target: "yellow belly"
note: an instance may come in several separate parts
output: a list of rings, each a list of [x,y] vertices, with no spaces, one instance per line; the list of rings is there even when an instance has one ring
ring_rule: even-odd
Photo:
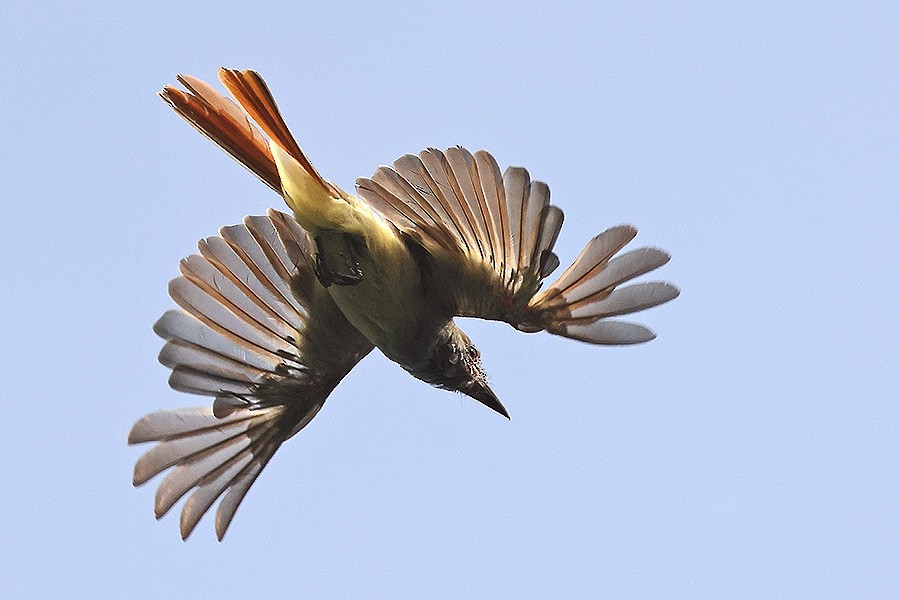
[[[418,362],[426,360],[435,343],[438,330],[449,320],[423,296],[422,274],[416,261],[401,238],[399,232],[365,202],[339,190],[327,188],[280,148],[272,146],[282,184],[284,199],[293,210],[297,222],[315,239],[319,239],[316,250],[328,264],[341,265],[352,255],[362,274],[360,282],[353,285],[329,285],[329,292],[348,320],[391,359],[408,367],[415,367]],[[347,242],[346,236],[351,236],[360,243]]]

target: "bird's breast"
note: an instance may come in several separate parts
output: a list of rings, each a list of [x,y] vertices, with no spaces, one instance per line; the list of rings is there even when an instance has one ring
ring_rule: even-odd
[[[372,227],[352,245],[353,258],[360,274],[359,280],[351,285],[331,285],[328,289],[336,303],[350,322],[381,350],[390,359],[407,368],[416,368],[427,359],[437,341],[437,334],[449,319],[442,309],[428,298],[423,283],[424,275],[418,261],[409,250],[397,230],[385,224],[385,227]],[[320,248],[342,248],[341,243],[327,237],[328,233],[323,231]],[[349,252],[331,250],[337,256],[327,256],[327,260],[346,261]]]

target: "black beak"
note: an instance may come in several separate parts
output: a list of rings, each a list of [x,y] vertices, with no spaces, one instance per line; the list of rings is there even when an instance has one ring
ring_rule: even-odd
[[[510,420],[508,412],[494,393],[485,383],[474,382],[469,388],[465,390],[465,393]]]

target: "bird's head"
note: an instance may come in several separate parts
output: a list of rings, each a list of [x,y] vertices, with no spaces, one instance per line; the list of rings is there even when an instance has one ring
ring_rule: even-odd
[[[486,375],[482,367],[480,353],[468,336],[458,327],[453,326],[448,342],[443,347],[438,349],[437,353],[446,355],[439,358],[444,365],[445,380],[437,385],[461,392],[473,398],[509,419],[508,412],[488,385]]]

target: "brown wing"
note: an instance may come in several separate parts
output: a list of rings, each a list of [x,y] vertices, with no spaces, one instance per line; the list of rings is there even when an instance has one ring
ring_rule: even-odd
[[[653,335],[643,326],[607,321],[607,317],[641,310],[675,297],[678,292],[673,285],[657,281],[613,291],[617,285],[665,263],[669,255],[649,247],[629,253],[611,263],[610,258],[635,235],[635,229],[625,226],[612,229],[593,239],[573,266],[543,294],[537,295],[542,282],[560,263],[552,250],[563,223],[563,211],[550,204],[549,187],[540,181],[532,182],[526,169],[510,166],[502,176],[496,160],[484,150],[473,154],[457,146],[444,152],[432,149],[399,158],[391,167],[381,166],[371,178],[357,180],[357,189],[366,201],[423,246],[433,259],[433,280],[456,314],[505,321],[524,331],[547,330],[552,333],[603,345],[643,342]]]
[[[215,500],[224,494],[216,516],[216,535],[221,539],[246,492],[282,442],[304,427],[317,413],[334,387],[373,346],[344,317],[314,275],[308,237],[290,216],[272,210],[267,217],[246,217],[243,224],[223,228],[219,236],[200,241],[200,252],[181,261],[182,275],[171,282],[169,292],[182,309],[169,311],[155,324],[154,331],[167,340],[159,360],[173,369],[169,385],[178,390],[215,397],[213,407],[154,412],[135,423],[128,443],[159,442],[138,460],[133,480],[137,486],[170,467],[176,467],[160,484],[156,498],[156,517],[166,513],[184,494],[194,489],[182,510],[181,533],[186,538]]]

